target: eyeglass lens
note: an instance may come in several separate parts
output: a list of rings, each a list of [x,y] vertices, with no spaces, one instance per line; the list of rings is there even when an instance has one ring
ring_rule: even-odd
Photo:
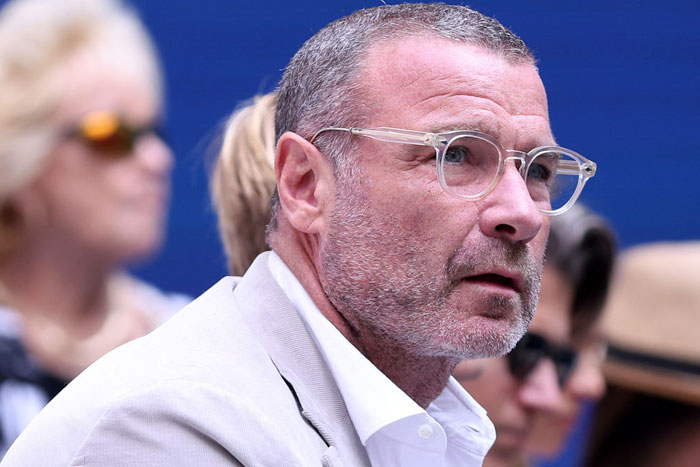
[[[541,203],[550,210],[555,210],[564,206],[574,195],[578,186],[580,169],[578,161],[568,154],[560,151],[543,151],[533,156],[526,169],[526,183],[531,196],[535,202]]]
[[[476,196],[485,192],[498,176],[500,158],[507,155],[501,156],[498,147],[488,140],[475,136],[461,136],[449,141],[443,152],[442,169],[445,185],[458,196]],[[565,152],[555,151],[542,151],[534,156],[529,162],[525,172],[525,179],[531,198],[544,210],[555,210],[565,205],[574,195],[579,183],[579,163],[575,158]]]
[[[576,354],[571,349],[553,344],[540,335],[528,332],[518,343],[512,351],[508,354],[509,368],[514,377],[521,380],[526,378],[535,368],[542,358],[548,357],[553,361],[557,373],[557,377],[560,387],[563,387],[575,364],[576,358]]]
[[[499,167],[499,151],[497,147],[487,140],[476,137],[465,137],[456,138],[449,142],[444,151],[442,166],[445,184],[459,195],[468,196],[478,195],[486,190],[497,175]]]

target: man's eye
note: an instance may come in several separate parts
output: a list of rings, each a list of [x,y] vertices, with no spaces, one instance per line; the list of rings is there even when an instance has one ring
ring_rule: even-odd
[[[471,154],[470,150],[464,146],[450,146],[445,154],[445,162],[450,163],[458,164],[462,164],[469,161]]]
[[[539,180],[537,181],[547,182],[551,179],[552,173],[551,169],[542,164],[534,163],[529,166],[527,175],[528,179]]]

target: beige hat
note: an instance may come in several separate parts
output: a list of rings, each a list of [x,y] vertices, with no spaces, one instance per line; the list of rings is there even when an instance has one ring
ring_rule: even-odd
[[[610,345],[605,367],[606,378],[612,384],[700,405],[700,242],[684,242],[680,243],[662,243],[639,246],[628,250],[620,256],[604,317],[604,331]]]

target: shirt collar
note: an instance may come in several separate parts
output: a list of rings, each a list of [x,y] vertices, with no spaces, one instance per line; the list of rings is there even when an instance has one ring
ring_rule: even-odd
[[[483,457],[495,438],[495,430],[485,411],[463,388],[454,378],[450,377],[446,386],[437,398],[431,403],[426,412],[360,353],[319,310],[301,284],[277,254],[273,250],[268,257],[268,266],[272,275],[295,307],[315,341],[331,371],[342,396],[359,438],[364,446],[372,435],[393,424],[419,415],[432,417],[444,429],[448,442],[478,451]],[[480,438],[479,447],[474,448],[473,438]]]

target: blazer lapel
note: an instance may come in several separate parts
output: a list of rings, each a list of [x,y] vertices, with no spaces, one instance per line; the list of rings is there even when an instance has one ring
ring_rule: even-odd
[[[301,413],[317,431],[329,447],[321,459],[323,465],[332,466],[350,465],[355,466],[370,465],[366,452],[357,435],[340,393],[325,361],[303,321],[269,271],[267,264],[268,253],[262,253],[234,289],[234,296],[247,323],[259,339],[283,377],[292,388],[302,409]]]
[[[338,455],[338,452],[335,446],[330,446],[324,453],[321,458],[321,463],[323,467],[344,467],[345,465]],[[369,466],[369,460],[367,464]]]

